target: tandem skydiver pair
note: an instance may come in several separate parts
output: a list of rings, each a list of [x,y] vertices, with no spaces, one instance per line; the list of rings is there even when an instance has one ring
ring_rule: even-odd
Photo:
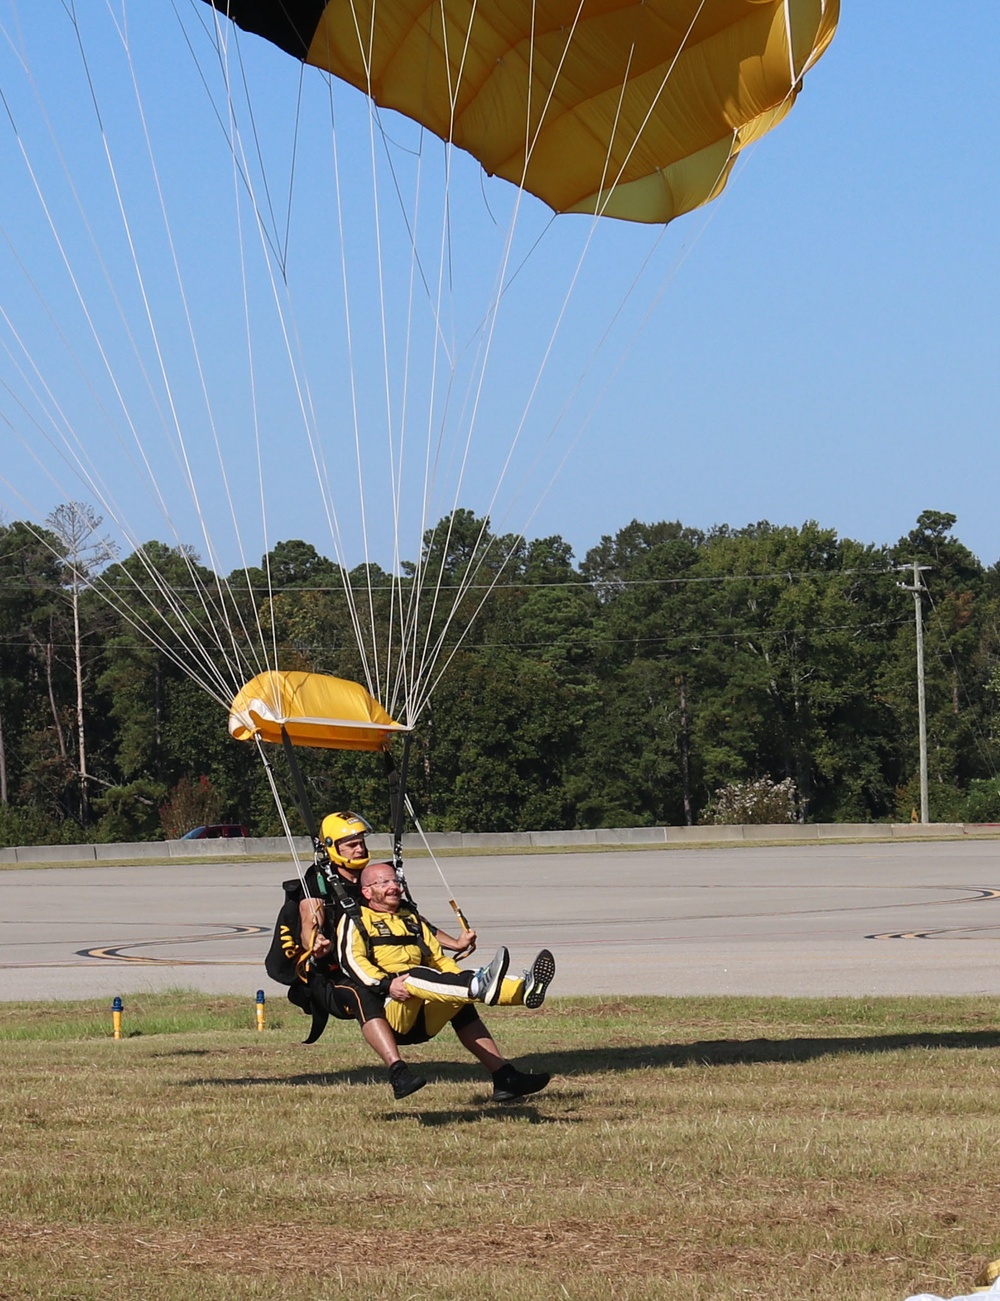
[[[465,925],[457,937],[438,930],[419,914],[399,873],[390,863],[371,863],[366,838],[372,829],[363,817],[343,811],[323,818],[315,860],[303,879],[284,882],[286,896],[265,965],[270,977],[289,986],[288,998],[314,1018],[307,1043],[318,1039],[330,1017],[358,1020],[364,1038],[388,1068],[393,1095],[399,1100],[425,1086],[427,1080],[413,1072],[401,1058],[399,1047],[428,1041],[450,1023],[461,1043],[489,1071],[493,1082],[492,1101],[510,1102],[545,1088],[551,1075],[521,1071],[505,1058],[476,1010],[476,1004],[540,1007],[556,972],[552,953],[544,948],[520,978],[508,978],[509,953],[502,947],[489,963],[475,971],[463,970],[449,953],[463,956],[475,949],[476,933]]]

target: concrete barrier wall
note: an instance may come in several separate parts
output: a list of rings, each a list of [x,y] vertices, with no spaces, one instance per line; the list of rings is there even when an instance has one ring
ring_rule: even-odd
[[[803,824],[619,828],[511,833],[428,833],[427,842],[435,852],[519,852],[564,848],[668,846],[674,847],[765,843],[788,844],[842,840],[879,841],[1000,836],[1000,824],[937,823],[933,824]],[[284,837],[268,837],[116,844],[15,847],[0,849],[0,864],[26,863],[71,864],[211,859],[268,858],[282,859],[290,855]],[[391,852],[391,837],[383,833],[368,838],[373,857],[386,856]],[[311,859],[311,844],[305,836],[295,839],[296,852],[305,860]],[[417,835],[404,836],[404,849],[410,853],[423,849],[423,841]]]

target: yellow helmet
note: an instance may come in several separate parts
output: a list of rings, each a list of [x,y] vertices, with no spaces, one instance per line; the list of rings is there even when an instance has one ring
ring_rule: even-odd
[[[346,859],[337,852],[337,846],[343,840],[357,836],[365,836],[373,830],[366,820],[353,812],[346,811],[328,814],[323,820],[321,826],[321,839],[332,862],[339,866],[347,867],[352,871],[360,871],[367,865],[370,856],[366,854],[362,857]]]

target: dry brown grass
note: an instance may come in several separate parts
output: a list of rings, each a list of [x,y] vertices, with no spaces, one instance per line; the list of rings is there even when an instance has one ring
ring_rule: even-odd
[[[312,1048],[298,1044],[306,1021],[273,1008],[265,1035],[232,1026],[252,1022],[252,1006],[212,999],[218,1029],[204,1029],[204,999],[176,994],[126,1006],[127,1040],[111,1042],[108,1011],[61,1004],[42,1017],[49,1035],[65,1025],[74,1037],[38,1038],[40,1009],[7,1004],[0,1027],[5,1100],[0,1119],[0,1298],[301,1298],[546,1301],[550,1298],[802,1301],[898,1301],[915,1291],[965,1292],[983,1259],[1000,1254],[994,1175],[1000,1144],[1000,1029],[992,1000],[562,1000],[533,1015],[511,1010],[489,1016],[500,1039],[523,1061],[558,1074],[548,1092],[507,1109],[485,1105],[485,1080],[449,1036],[410,1054],[433,1079],[427,1090],[397,1104],[352,1026],[337,1025]],[[159,1034],[167,1006],[178,1030]]]

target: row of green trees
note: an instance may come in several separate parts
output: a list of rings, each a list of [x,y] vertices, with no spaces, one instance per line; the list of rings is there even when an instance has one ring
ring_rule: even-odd
[[[490,580],[500,579],[437,687],[418,728],[411,765],[411,790],[427,829],[493,830],[692,823],[726,815],[734,784],[781,783],[798,818],[817,821],[907,819],[919,801],[914,609],[898,565],[926,564],[923,605],[932,819],[1000,820],[995,730],[1000,673],[1000,568],[986,569],[954,535],[955,516],[926,510],[910,533],[891,548],[857,543],[820,526],[693,529],[676,522],[631,523],[590,550],[578,566],[562,538],[497,538],[469,512],[428,532],[423,553],[396,581],[375,567],[350,575],[370,596],[357,618],[381,620],[417,572],[451,587],[476,573],[454,626],[467,624]],[[221,581],[188,552],[154,542],[119,561],[89,507],[69,502],[40,526],[20,521],[0,526],[0,843],[157,838],[201,821],[236,820],[264,835],[280,825],[255,749],[230,740],[224,713],[188,674],[184,638],[215,646],[221,665],[228,635],[262,627],[278,646],[281,666],[360,676],[341,570],[306,542],[280,542],[257,569]],[[304,766],[316,807],[358,805],[384,826],[388,805],[380,765],[370,758],[306,752]]]

